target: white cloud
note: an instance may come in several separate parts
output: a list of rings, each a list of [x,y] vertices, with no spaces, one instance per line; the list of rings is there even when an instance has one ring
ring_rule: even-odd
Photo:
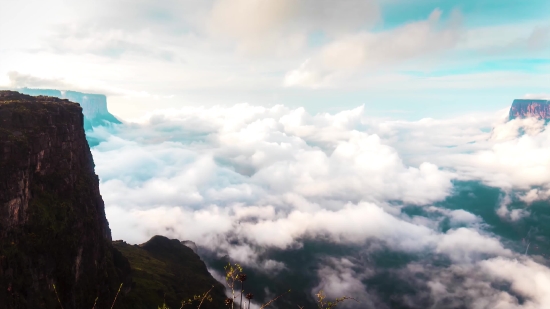
[[[287,54],[291,51],[299,50],[305,47],[307,36],[313,31],[324,31],[330,34],[336,34],[347,31],[352,31],[364,26],[369,26],[379,19],[379,9],[376,1],[366,0],[321,1],[303,0],[296,1],[284,0],[266,0],[262,1],[250,0],[218,0],[214,3],[208,23],[209,30],[219,37],[225,36],[234,39],[242,51],[255,53],[260,52],[264,53],[275,50]]]
[[[546,189],[536,188],[537,189],[532,189],[523,195],[519,195],[520,200],[521,200],[529,204],[530,204],[536,201],[543,200],[549,200],[550,198],[550,188]]]
[[[539,94],[526,94],[524,97],[524,98],[529,99],[537,99],[550,100],[550,94],[541,93]]]
[[[69,84],[62,78],[44,78],[14,71],[10,71],[8,74],[9,82],[8,86],[15,88],[29,87],[30,88],[36,87],[56,89],[74,89],[75,87]]]
[[[325,301],[332,301],[337,298],[345,296],[354,298],[348,299],[337,306],[346,308],[359,306],[362,308],[380,308],[380,306],[374,306],[377,300],[375,295],[370,295],[362,281],[372,275],[373,271],[370,269],[365,269],[357,265],[352,261],[346,258],[337,259],[335,258],[327,258],[317,272],[319,279],[319,284],[310,291],[313,298],[317,299],[317,295],[320,291],[324,292],[327,298]]]
[[[450,49],[456,46],[461,36],[460,23],[460,14],[456,12],[448,25],[440,26],[441,10],[435,9],[426,20],[407,24],[396,29],[379,33],[369,32],[361,32],[339,38],[323,47],[317,56],[312,60],[304,62],[298,69],[288,72],[284,80],[284,86],[300,86],[313,87],[325,84],[331,79],[341,74],[350,74],[366,68],[370,70],[399,63],[412,58],[421,58],[434,55],[442,51]]]
[[[110,207],[132,210],[138,216],[152,208],[159,209],[182,208],[190,212],[212,204],[227,230],[235,229],[258,245],[286,247],[294,244],[297,238],[327,233],[334,235],[335,240],[358,242],[384,234],[399,247],[413,247],[397,240],[406,235],[425,234],[429,236],[429,231],[410,224],[410,232],[391,231],[395,218],[385,210],[373,204],[391,200],[420,205],[443,199],[451,188],[451,174],[440,170],[434,164],[422,163],[417,167],[405,166],[394,149],[383,144],[378,136],[350,129],[357,124],[362,109],[335,115],[308,116],[301,110],[290,110],[281,106],[268,108],[240,105],[230,108],[188,109],[153,116],[144,123],[115,127],[119,131],[112,135],[103,128],[90,133],[107,140],[93,149],[104,197]],[[371,216],[380,217],[379,224],[364,228],[362,219]],[[261,232],[267,225],[281,226],[279,234],[266,235]],[[304,217],[316,218],[307,224],[299,223]],[[348,218],[356,215],[357,221],[352,225]],[[238,227],[231,225],[237,220],[242,221]],[[309,145],[318,143],[325,148]],[[174,210],[174,218],[181,210]],[[178,225],[172,221],[168,226]],[[202,119],[193,117],[201,114]],[[200,233],[193,237],[202,237]]]
[[[93,149],[108,214],[126,212],[124,227],[133,224],[131,235],[118,228],[117,218],[112,221],[114,234],[135,242],[143,241],[152,234],[163,233],[168,226],[171,235],[192,240],[207,246],[216,247],[230,234],[249,245],[285,248],[300,245],[299,238],[322,237],[334,242],[361,243],[378,238],[396,250],[416,251],[431,247],[456,259],[468,259],[481,253],[499,252],[499,242],[478,234],[479,218],[466,211],[439,212],[449,218],[452,226],[467,226],[440,236],[431,222],[408,218],[388,201],[425,206],[451,195],[452,179],[482,180],[493,186],[521,190],[545,183],[548,167],[547,130],[521,136],[494,133],[511,124],[499,123],[500,116],[443,121],[427,120],[416,122],[378,122],[366,119],[362,107],[333,115],[327,114],[310,115],[302,109],[291,109],[281,106],[266,108],[244,104],[226,108],[222,107],[202,108],[191,107],[155,114],[137,123],[106,129],[97,129],[91,134],[107,140]],[[462,248],[462,239],[479,239],[479,246]],[[526,192],[526,199],[544,198],[537,192]],[[493,132],[479,130],[492,122],[496,123]],[[410,144],[401,143],[403,129]],[[254,257],[234,251],[235,256]],[[401,159],[401,153],[409,154],[407,160]],[[448,169],[443,171],[430,160]],[[518,144],[527,147],[518,150]]]
[[[406,154],[406,163],[411,164],[427,161],[455,171],[460,179],[480,180],[489,185],[503,189],[526,190],[534,186],[546,186],[550,181],[550,132],[542,120],[532,119],[516,119],[508,122],[507,109],[491,115],[469,115],[446,120],[425,119],[415,122],[388,121],[380,123],[376,131],[402,154]]]
[[[413,122],[379,120],[368,117],[362,107],[335,114],[309,114],[303,108],[293,109],[284,106],[264,107],[242,104],[229,107],[188,107],[177,110],[159,111],[135,122],[109,128],[97,128],[91,134],[105,141],[92,149],[114,238],[122,238],[130,242],[142,242],[155,233],[190,240],[255,270],[276,273],[288,269],[288,265],[269,256],[268,250],[300,249],[305,239],[316,239],[326,243],[368,247],[370,251],[382,248],[411,255],[428,255],[450,260],[449,268],[421,269],[429,276],[427,292],[436,304],[463,299],[472,308],[494,303],[505,308],[537,308],[517,304],[513,295],[492,286],[504,279],[515,283],[520,277],[501,278],[494,275],[490,267],[500,259],[506,263],[520,257],[495,235],[487,231],[482,218],[462,209],[452,210],[433,205],[452,195],[453,180],[481,181],[504,190],[501,207],[495,210],[505,220],[518,220],[529,213],[527,209],[511,209],[512,197],[529,202],[548,198],[545,183],[549,163],[547,151],[548,130],[538,122],[527,120],[505,121],[506,111],[484,115],[472,115],[445,120],[425,119]],[[353,295],[365,300],[365,306],[377,307],[379,299],[361,282],[371,277],[370,267],[359,271],[364,265],[345,257],[325,260],[318,270],[319,281],[314,289],[325,289],[329,296]],[[428,215],[409,216],[402,209],[402,205],[414,205],[426,211]],[[522,267],[533,269],[544,267],[522,256]],[[533,304],[544,304],[542,295],[526,294]],[[443,230],[439,227],[445,220],[451,229]],[[457,276],[472,277],[457,284]],[[527,133],[518,136],[520,127]]]
[[[550,306],[550,270],[546,267],[531,260],[525,259],[519,260],[511,260],[500,258],[497,258],[480,262],[481,269],[485,271],[494,278],[504,280],[510,283],[512,290],[527,298],[526,302],[521,305],[516,305],[516,308],[545,308]]]

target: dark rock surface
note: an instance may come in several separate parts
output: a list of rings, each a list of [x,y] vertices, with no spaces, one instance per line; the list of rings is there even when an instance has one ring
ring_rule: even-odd
[[[161,236],[154,236],[144,244],[138,245],[131,245],[121,241],[115,241],[114,245],[130,262],[133,272],[134,283],[131,292],[126,296],[125,301],[130,307],[138,309],[157,308],[165,301],[167,306],[171,308],[180,308],[182,301],[204,293],[214,286],[211,292],[212,302],[206,302],[200,307],[204,309],[223,308],[225,296],[223,285],[216,281],[208,271],[205,264],[195,252],[177,239],[171,239]],[[188,306],[196,308],[199,303],[195,303]]]
[[[0,91],[0,308],[60,308],[53,287],[55,283],[57,293],[64,309],[91,308],[97,296],[96,309],[109,308],[121,282],[126,282],[126,287],[130,286],[128,274],[130,270],[128,261],[112,247],[111,234],[105,215],[104,204],[99,191],[99,181],[94,171],[93,159],[84,133],[82,108],[78,104],[51,97],[33,97],[10,91]]]
[[[533,117],[539,119],[550,119],[550,101],[544,100],[518,99],[514,100],[510,109],[509,115],[509,119],[512,120],[518,118],[526,118]]]

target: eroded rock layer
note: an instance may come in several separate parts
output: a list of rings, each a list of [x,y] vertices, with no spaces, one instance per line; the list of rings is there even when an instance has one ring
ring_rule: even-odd
[[[514,100],[510,109],[509,116],[510,120],[517,118],[526,118],[533,117],[539,119],[550,119],[550,101],[544,100],[518,99]]]

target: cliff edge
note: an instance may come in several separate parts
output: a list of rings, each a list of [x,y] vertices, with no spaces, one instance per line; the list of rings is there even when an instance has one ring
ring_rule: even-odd
[[[96,308],[109,308],[119,285],[128,280],[129,266],[128,261],[112,247],[110,230],[104,211],[104,204],[99,191],[99,181],[94,171],[93,159],[85,137],[82,107],[67,100],[40,96],[34,97],[11,91],[0,91],[0,302],[3,308],[59,308],[56,292],[64,309],[92,308],[97,297]]]
[[[113,115],[108,111],[106,95],[100,94],[94,94],[71,91],[65,91],[49,89],[20,88],[18,92],[29,95],[36,96],[49,96],[63,99],[67,99],[72,102],[75,102],[81,105],[84,116],[84,126],[85,130],[91,130],[95,126],[99,126],[111,123],[120,124],[121,122]]]
[[[512,104],[509,114],[509,119],[512,120],[518,118],[526,118],[533,117],[539,119],[543,119],[550,120],[550,101],[546,100],[517,99],[515,99]]]

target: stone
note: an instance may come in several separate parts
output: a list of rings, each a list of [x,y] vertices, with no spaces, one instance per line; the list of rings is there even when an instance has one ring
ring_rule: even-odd
[[[515,99],[512,104],[509,114],[509,119],[512,120],[518,118],[526,118],[533,117],[539,119],[550,120],[550,101],[546,100],[517,99]]]

